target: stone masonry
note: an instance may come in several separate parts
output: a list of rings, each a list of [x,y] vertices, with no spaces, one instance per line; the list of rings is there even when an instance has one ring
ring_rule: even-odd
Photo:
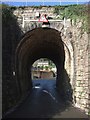
[[[72,21],[68,19],[68,20],[65,21],[65,24],[60,23],[58,22],[51,22],[50,25],[51,28],[54,28],[61,32],[62,37],[63,41],[65,44],[65,52],[66,56],[65,67],[69,75],[71,80],[70,82],[72,86],[73,90],[73,94],[74,104],[75,106],[80,108],[86,112],[87,113],[89,112],[90,104],[90,94],[89,87],[90,85],[89,80],[90,76],[89,69],[89,57],[90,59],[89,50],[90,52],[89,45],[90,47],[88,39],[89,35],[82,29],[82,25],[83,25],[81,20],[77,20],[76,24],[74,24],[74,21]],[[41,27],[41,23],[35,22],[27,22],[25,23],[25,27],[24,29],[21,27],[24,32],[25,32],[32,29],[37,27]],[[24,14],[29,11],[33,12],[33,16],[35,16],[34,12],[35,13],[37,11],[45,11],[47,9],[47,12],[48,16],[51,15],[55,17],[55,14],[53,14],[53,8],[48,9],[48,8],[43,8],[40,10],[29,8],[27,10],[23,11]],[[64,21],[62,22],[64,23]],[[52,14],[49,14],[50,13]]]
[[[73,91],[73,102],[74,106],[78,107],[83,110],[88,114],[88,113],[90,110],[90,44],[89,40],[90,34],[83,30],[82,27],[83,25],[82,20],[78,20],[78,18],[75,24],[73,20],[72,21],[70,19],[66,20],[62,20],[62,22],[50,22],[50,27],[55,29],[59,31],[61,36],[64,43],[65,55],[65,68],[67,72],[70,79],[70,81]],[[40,12],[41,14],[45,13],[49,16],[53,17],[54,20],[56,16],[57,15],[53,13],[53,8],[44,7],[40,9],[38,8],[39,9],[28,7],[24,9],[18,9],[14,11],[14,15],[16,15],[17,19],[18,22],[20,27],[23,32],[23,34],[33,29],[38,27],[42,27],[42,23],[40,22],[25,22],[25,24],[24,28],[22,27],[23,21],[23,15],[27,17],[25,18],[31,19],[35,19],[35,15],[36,11]],[[27,16],[28,14],[28,18]],[[45,12],[46,11],[48,12]]]

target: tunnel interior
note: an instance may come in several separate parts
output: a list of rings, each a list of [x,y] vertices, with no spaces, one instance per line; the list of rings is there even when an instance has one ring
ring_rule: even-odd
[[[20,42],[17,47],[16,52],[16,77],[17,81],[19,84],[20,92],[24,94],[24,93],[32,88],[31,68],[33,63],[37,60],[41,58],[47,58],[53,61],[53,63],[55,63],[57,70],[56,86],[59,91],[63,91],[64,83],[65,82],[64,77],[64,65],[65,57],[64,44],[61,38],[60,33],[60,32],[54,29],[50,28],[36,28],[26,33],[22,38]]]

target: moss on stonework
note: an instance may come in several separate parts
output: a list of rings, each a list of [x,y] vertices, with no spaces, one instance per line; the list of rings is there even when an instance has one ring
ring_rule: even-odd
[[[88,115],[90,115],[90,111],[89,109]]]

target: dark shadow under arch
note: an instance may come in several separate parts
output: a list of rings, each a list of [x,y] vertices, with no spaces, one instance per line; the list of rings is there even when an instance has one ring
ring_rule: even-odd
[[[32,84],[31,73],[30,69],[32,65],[37,59],[42,58],[47,58],[53,61],[55,64],[57,68],[57,72],[56,85],[57,90],[62,94],[65,94],[64,83],[65,83],[64,74],[64,67],[65,55],[63,42],[60,35],[60,31],[59,33],[57,30],[49,28],[36,28],[26,33],[23,37],[18,45],[17,49],[16,50],[16,78],[19,84],[20,96],[21,94],[25,95],[28,90],[32,89]]]

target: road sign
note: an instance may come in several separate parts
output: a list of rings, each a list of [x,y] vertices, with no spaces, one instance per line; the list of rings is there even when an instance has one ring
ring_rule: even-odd
[[[45,15],[41,15],[39,21],[40,22],[48,22],[48,21]]]

